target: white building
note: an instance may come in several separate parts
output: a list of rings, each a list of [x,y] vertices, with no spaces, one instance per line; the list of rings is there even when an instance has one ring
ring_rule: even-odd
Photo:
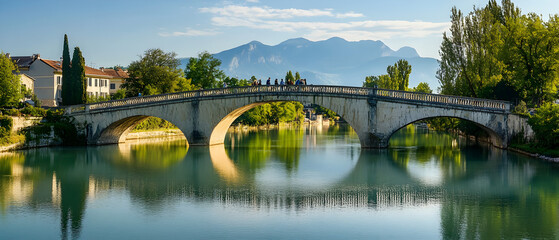
[[[60,61],[49,60],[40,58],[40,54],[35,54],[31,56],[26,56],[10,57],[18,66],[20,73],[26,74],[34,79],[34,92],[41,101],[43,106],[47,106],[54,107],[59,106],[62,100],[61,96],[62,74],[62,67]],[[87,81],[87,87],[86,89],[88,96],[105,97],[109,97],[109,83],[112,76],[100,70],[86,66],[85,69],[85,73]]]

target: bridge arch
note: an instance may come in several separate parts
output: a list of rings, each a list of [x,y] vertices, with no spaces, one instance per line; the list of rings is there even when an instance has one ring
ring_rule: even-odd
[[[501,148],[503,147],[505,143],[503,141],[504,136],[499,135],[497,132],[489,127],[482,124],[473,120],[462,117],[448,116],[443,116],[445,115],[441,116],[437,116],[424,118],[413,121],[406,124],[406,123],[398,127],[397,127],[390,132],[388,134],[387,138],[387,142],[395,133],[409,125],[417,122],[427,120],[439,118],[453,118],[467,121],[468,122],[472,123],[476,126],[484,131],[489,137],[489,141],[493,146]]]
[[[264,98],[262,99],[257,99],[253,102],[245,103],[241,103],[237,105],[230,105],[230,109],[215,125],[211,130],[209,141],[209,145],[223,144],[227,133],[227,131],[233,122],[244,113],[251,109],[267,103],[292,101],[304,104],[314,104],[332,110],[342,117],[354,130],[357,134],[363,146],[366,137],[368,137],[368,134],[359,134],[361,129],[366,131],[368,124],[368,120],[367,116],[369,113],[367,103],[362,101],[360,103],[365,105],[361,109],[359,104],[353,104],[343,101],[343,98],[326,101],[322,98],[303,96],[286,96],[273,99]]]
[[[105,144],[109,144],[120,143],[125,142],[128,134],[134,127],[151,117],[155,117],[171,122],[173,125],[178,126],[177,124],[171,121],[165,119],[158,116],[142,115],[136,115],[123,118],[111,123],[100,132],[100,136],[96,140],[95,144],[101,145]],[[180,131],[184,136],[184,132]]]

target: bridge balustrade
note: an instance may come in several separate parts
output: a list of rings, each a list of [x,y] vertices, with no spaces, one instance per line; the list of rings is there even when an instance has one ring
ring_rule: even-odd
[[[401,91],[381,89],[375,89],[374,96],[392,98],[425,102],[436,103],[440,103],[450,105],[463,106],[481,108],[495,110],[506,111],[510,111],[510,103],[504,101],[464,97],[444,95],[433,94]]]
[[[419,102],[436,103],[449,105],[473,107],[501,111],[510,111],[510,103],[503,101],[492,100],[453,96],[423,93],[371,88],[354,87],[319,85],[264,85],[262,86],[254,86],[201,90],[166,94],[138,97],[81,105],[70,106],[65,109],[68,114],[93,110],[152,103],[193,98],[218,96],[233,95],[244,95],[258,93],[312,93],[353,95],[360,96],[399,99]]]

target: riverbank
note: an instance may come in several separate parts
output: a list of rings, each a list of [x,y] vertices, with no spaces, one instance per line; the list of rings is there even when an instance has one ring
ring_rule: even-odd
[[[559,163],[559,150],[553,149],[548,149],[540,148],[528,145],[529,144],[511,144],[508,149],[514,152],[541,159],[546,161]]]
[[[156,138],[185,138],[184,134],[178,129],[154,129],[156,130],[151,130],[137,131],[131,132],[126,135],[126,141],[133,140],[138,140]]]

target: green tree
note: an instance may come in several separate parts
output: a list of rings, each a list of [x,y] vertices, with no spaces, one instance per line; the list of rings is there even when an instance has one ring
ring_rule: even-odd
[[[415,92],[428,93],[432,93],[432,90],[428,84],[429,83],[421,82],[412,90]]]
[[[13,73],[18,71],[17,66],[13,63],[11,59],[2,52],[0,54],[0,106],[4,106],[13,105],[17,103],[22,97],[21,90],[20,92],[21,84],[20,77]]]
[[[192,79],[192,83],[197,86],[205,89],[221,87],[218,82],[226,77],[223,71],[219,69],[221,62],[220,60],[213,57],[209,52],[203,52],[198,55],[198,58],[190,58],[185,70],[185,74],[187,79]]]
[[[110,96],[111,100],[124,99],[126,96],[126,90],[124,89],[120,89],[118,90],[112,95]]]
[[[402,90],[404,91],[408,89],[409,81],[409,77],[411,73],[411,66],[406,60],[400,59],[393,65],[387,66],[387,74],[383,75],[375,76],[366,76],[364,84],[363,82],[363,87],[376,87],[384,89],[397,90]]]
[[[398,90],[405,91],[408,89],[409,82],[409,78],[412,70],[412,68],[406,60],[402,59],[399,59],[394,66],[398,71],[399,75],[398,81]]]
[[[540,106],[544,102],[552,100],[553,96],[557,93],[557,86],[559,83],[559,62],[556,60],[559,59],[559,15],[552,16],[548,22],[544,22],[538,14],[530,13],[510,22],[511,28],[510,34],[514,43],[509,59],[511,60],[508,69],[512,72],[513,80],[517,89],[521,89],[520,93],[526,100],[534,105]]]
[[[72,96],[73,96],[71,104],[83,104],[87,102],[87,95],[86,90],[87,84],[85,74],[85,61],[79,48],[80,47],[75,47],[72,59],[71,68],[72,83],[73,91]]]
[[[559,105],[551,103],[544,103],[541,107],[537,109],[536,114],[527,121],[531,126],[534,131],[535,135],[539,145],[551,148],[555,148],[559,147]]]
[[[365,82],[363,83],[363,87],[373,87],[385,89],[397,90],[397,86],[395,83],[397,82],[392,81],[389,75],[385,74],[386,75],[372,76],[368,76],[365,78]]]
[[[248,86],[253,82],[249,82],[249,80],[243,79],[238,79],[234,77],[227,77],[222,81],[226,83],[228,87],[237,87],[244,86]]]
[[[295,80],[300,80],[301,78],[300,74],[298,73],[300,72],[296,72],[295,75]]]
[[[504,16],[502,9],[493,0],[484,8],[480,9],[476,8],[469,14],[465,16],[461,11],[454,8],[452,10],[451,21],[450,36],[444,33],[440,52],[441,56],[440,67],[437,73],[437,77],[441,84],[441,93],[447,94],[489,98],[493,95],[492,90],[505,74],[505,64],[498,58],[502,52],[503,46],[501,24],[495,16],[497,14]]]
[[[239,117],[236,122],[248,125],[255,126],[270,124],[276,124],[284,122],[288,122],[301,121],[304,119],[303,109],[303,105],[298,102],[275,102],[262,105],[249,110]]]
[[[122,87],[126,89],[126,95],[129,97],[138,96],[139,94],[146,95],[150,95],[168,93],[178,91],[185,91],[195,89],[188,80],[184,79],[182,70],[179,68],[180,62],[176,57],[176,53],[172,52],[167,53],[160,49],[147,49],[140,58],[129,65],[128,70],[129,78],[126,79]]]
[[[287,82],[289,80],[293,81],[294,83],[295,79],[293,75],[291,70],[286,73],[285,81]]]
[[[488,98],[494,98],[512,101],[523,100],[532,106],[541,104],[552,99],[557,92],[559,64],[559,16],[555,13],[546,23],[539,15],[532,13],[524,14],[509,0],[503,0],[500,6],[495,0],[491,0],[484,8],[476,8],[466,16],[454,7],[452,11],[450,34],[444,34],[440,50],[441,58],[440,65],[437,76],[441,84],[441,93],[446,94]]]
[[[65,33],[64,38],[63,50],[62,69],[62,93],[61,91],[62,98],[62,105],[68,105],[72,104],[73,95],[75,87],[73,84],[71,74],[71,62],[67,35]]]
[[[192,81],[191,79],[187,79],[183,77],[182,77],[178,79],[178,80],[175,91],[180,92],[187,91],[191,91],[199,89],[194,85],[193,86]]]

